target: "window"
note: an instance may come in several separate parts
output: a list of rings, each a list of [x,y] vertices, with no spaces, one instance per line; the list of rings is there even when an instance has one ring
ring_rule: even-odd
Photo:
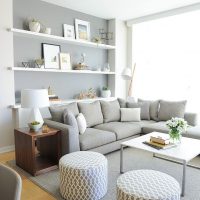
[[[133,85],[133,96],[149,99],[156,99],[179,100],[187,99],[188,101],[187,109],[190,111],[200,112],[200,10],[159,19],[141,23],[133,25],[133,52],[134,60],[137,64],[135,74]]]

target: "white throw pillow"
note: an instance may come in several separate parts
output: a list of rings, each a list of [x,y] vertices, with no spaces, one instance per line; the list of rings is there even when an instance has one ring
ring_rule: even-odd
[[[86,120],[83,114],[81,113],[79,113],[76,119],[77,121],[79,132],[80,134],[84,134],[85,130],[86,130],[87,126]]]
[[[140,112],[141,112],[141,108],[123,108],[119,109],[121,110],[121,121],[124,122],[129,122],[134,121],[132,122],[137,122],[141,121]]]

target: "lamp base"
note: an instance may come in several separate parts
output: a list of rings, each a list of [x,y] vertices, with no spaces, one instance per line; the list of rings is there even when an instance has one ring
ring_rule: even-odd
[[[41,126],[42,126],[44,122],[41,114],[39,108],[33,108],[31,111],[29,119],[29,123],[37,121],[38,123],[39,121]]]

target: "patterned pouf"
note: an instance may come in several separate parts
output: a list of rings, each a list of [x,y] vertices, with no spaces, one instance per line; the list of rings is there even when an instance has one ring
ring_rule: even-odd
[[[68,154],[62,157],[59,162],[60,178],[60,192],[63,198],[69,200],[98,200],[106,194],[107,190],[107,181],[108,177],[107,160],[101,153],[81,151],[80,152],[76,152]]]
[[[117,181],[117,200],[180,200],[180,196],[181,190],[178,182],[172,177],[164,173],[152,170],[137,170],[133,171],[127,172],[119,177]]]

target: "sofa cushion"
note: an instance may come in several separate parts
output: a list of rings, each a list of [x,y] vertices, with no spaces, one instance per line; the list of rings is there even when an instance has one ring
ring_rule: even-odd
[[[148,102],[142,102],[144,103],[139,102],[137,103],[127,102],[127,107],[130,108],[141,108],[141,119],[144,120],[150,120],[150,111],[149,113],[150,109],[150,103]]]
[[[119,140],[125,138],[141,133],[141,128],[140,126],[136,124],[132,124],[127,122],[109,122],[111,123],[106,123],[95,126],[94,128],[102,130],[114,132],[116,134],[117,140]]]
[[[169,120],[173,117],[185,118],[184,117],[184,115],[187,101],[168,101],[160,100],[160,108],[158,114],[158,118],[160,121],[164,121]]]
[[[150,105],[149,111],[150,117],[150,119],[157,121],[158,121],[158,116],[159,104],[159,100],[156,100],[152,101],[148,100],[138,99],[138,102],[145,103],[143,102],[148,102]]]
[[[139,122],[129,122],[129,123],[138,125],[142,128],[145,126],[156,123],[156,121],[152,120],[142,120]]]
[[[138,122],[141,121],[140,114],[141,111],[139,110],[142,108],[122,108],[120,109],[121,113],[121,122],[129,122],[134,121]]]
[[[87,150],[101,146],[112,142],[116,141],[116,138],[115,133],[106,131],[104,131],[92,128],[87,128],[84,134],[83,135],[79,135],[80,147],[81,150]]]
[[[81,113],[80,112],[76,119],[77,121],[78,129],[80,134],[84,134],[87,127],[87,123],[85,118],[83,114]]]
[[[119,121],[120,119],[120,106],[118,100],[113,100],[115,101],[101,101],[101,105],[104,121],[105,122]]]
[[[96,102],[88,103],[78,103],[78,105],[80,112],[81,113],[83,114],[85,118],[87,123],[87,127],[90,127],[103,123],[103,117],[101,109],[100,102],[98,101],[94,101]]]
[[[79,130],[78,126],[77,121],[73,113],[67,109],[65,109],[63,114],[63,118],[64,124],[70,125],[71,126],[75,129],[76,129],[77,132]]]
[[[186,133],[181,134],[185,137],[193,138],[196,139],[200,139],[200,126],[194,126],[196,127],[191,127],[187,129]]]
[[[127,103],[125,99],[119,98],[118,97],[118,101],[120,105],[120,108],[126,108],[127,107],[126,104]]]
[[[64,122],[63,119],[63,114],[65,109],[67,109],[72,112],[75,116],[76,117],[79,113],[78,107],[76,102],[73,103],[61,105],[57,105],[51,106],[50,105],[49,110],[52,117],[52,120],[58,122],[62,123]]]
[[[169,130],[166,125],[166,122],[157,122],[155,123],[143,126],[142,131],[142,133],[150,133],[155,131],[158,132],[168,133]]]

